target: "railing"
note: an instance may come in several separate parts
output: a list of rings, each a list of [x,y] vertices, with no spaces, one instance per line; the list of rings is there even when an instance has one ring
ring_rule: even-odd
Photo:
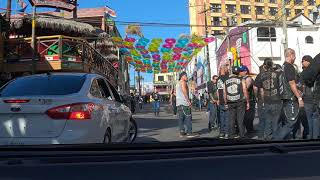
[[[84,42],[83,45],[82,59],[85,65],[89,65],[87,66],[91,69],[88,71],[97,73],[102,74],[108,78],[111,84],[112,83],[113,85],[117,85],[118,76],[118,72],[109,61],[104,58],[100,53],[89,44],[86,42]]]
[[[117,69],[114,68],[113,65],[96,50],[84,39],[66,36],[56,35],[58,36],[53,36],[37,37],[36,45],[37,49],[37,54],[35,59],[40,63],[43,62],[57,61],[61,62],[61,69],[70,70],[82,70],[86,72],[92,72],[101,74],[107,77],[113,85],[117,85],[118,73]],[[18,39],[11,39],[7,41],[7,45],[5,51],[5,63],[13,63],[31,61],[32,59],[32,54],[33,50],[30,45],[31,41],[31,38],[22,38]]]

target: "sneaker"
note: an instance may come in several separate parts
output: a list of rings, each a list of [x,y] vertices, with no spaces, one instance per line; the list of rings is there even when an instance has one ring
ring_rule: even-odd
[[[186,133],[184,132],[180,132],[179,135],[179,137],[185,137],[186,135]]]
[[[239,135],[235,135],[234,138],[235,139],[239,139],[241,137]]]
[[[191,138],[198,137],[200,135],[193,133],[191,134],[187,134],[186,136],[187,138]]]
[[[225,134],[219,134],[218,138],[224,138],[225,136]]]

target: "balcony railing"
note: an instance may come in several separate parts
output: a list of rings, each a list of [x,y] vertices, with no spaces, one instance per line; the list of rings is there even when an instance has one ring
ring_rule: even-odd
[[[37,72],[50,71],[70,71],[93,72],[103,74],[108,77],[111,83],[115,85],[118,77],[118,72],[108,60],[91,46],[86,40],[80,38],[57,35],[58,36],[51,36],[37,37],[36,48],[37,49],[35,58],[37,65]],[[33,50],[31,47],[31,38],[18,38],[14,39],[10,39],[6,42],[3,66],[6,66],[5,71],[31,71],[28,68],[32,60]],[[27,66],[20,66],[24,64]],[[21,67],[20,69],[16,67]]]

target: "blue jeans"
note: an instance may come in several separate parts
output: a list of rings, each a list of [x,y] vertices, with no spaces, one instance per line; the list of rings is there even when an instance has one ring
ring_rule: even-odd
[[[282,103],[278,103],[280,104],[265,104],[264,109],[263,107],[265,122],[265,130],[264,132],[266,140],[270,140],[275,138],[275,133],[277,130],[279,126],[279,119],[281,114],[282,108]]]
[[[160,112],[160,101],[154,101],[153,103],[153,107],[154,113],[159,112]]]
[[[310,139],[318,139],[319,135],[319,130],[320,126],[319,119],[319,112],[316,104],[309,103],[305,103],[304,108],[305,108],[306,116],[307,116],[309,132],[308,137]]]
[[[298,102],[289,100],[284,100],[283,103],[283,109],[285,116],[285,118],[283,126],[278,127],[278,128],[275,135],[275,140],[284,140],[293,130],[298,119],[299,111],[299,107]]]
[[[188,106],[179,106],[177,107],[178,117],[179,129],[180,133],[184,133],[191,134],[192,132],[192,119],[191,108]]]
[[[228,118],[228,113],[224,105],[219,105],[220,113],[220,124],[221,122],[220,133],[223,134],[228,134],[229,129],[228,127],[229,123]]]
[[[263,108],[262,103],[258,103],[258,110],[257,108],[259,120],[258,129],[258,136],[260,139],[264,139],[265,137],[265,133],[264,135],[265,129],[265,125],[266,121],[265,119],[264,112]]]
[[[209,116],[209,122],[211,125],[212,126],[216,126],[217,124],[217,105],[211,102],[210,101],[208,106]]]

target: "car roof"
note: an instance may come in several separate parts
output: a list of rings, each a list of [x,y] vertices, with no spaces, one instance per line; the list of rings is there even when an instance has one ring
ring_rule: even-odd
[[[20,78],[36,77],[44,77],[49,75],[54,76],[77,76],[82,77],[86,76],[93,77],[99,76],[100,78],[100,75],[98,74],[90,73],[86,73],[70,72],[49,72],[51,73],[47,73],[37,74],[31,75],[19,77]]]

